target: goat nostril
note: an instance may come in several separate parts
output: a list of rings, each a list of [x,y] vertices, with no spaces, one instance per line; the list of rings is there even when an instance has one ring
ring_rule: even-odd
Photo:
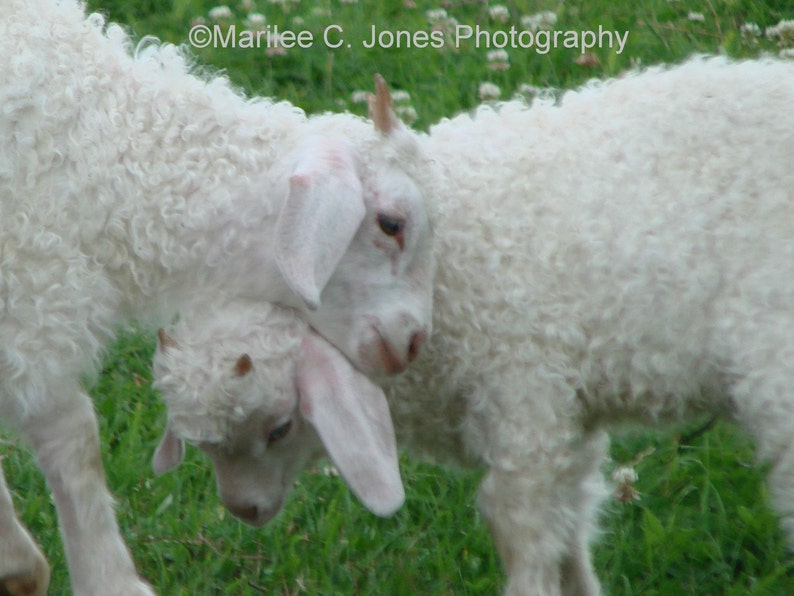
[[[412,334],[410,342],[408,348],[408,354],[407,356],[408,362],[411,362],[418,356],[420,349],[426,338],[427,334],[425,331]]]

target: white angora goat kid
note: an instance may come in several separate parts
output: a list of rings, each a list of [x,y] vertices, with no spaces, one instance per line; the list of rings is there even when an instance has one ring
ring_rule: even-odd
[[[588,553],[599,502],[606,493],[600,468],[609,446],[605,430],[631,421],[655,425],[719,411],[741,423],[756,439],[760,458],[771,463],[768,481],[785,530],[794,546],[794,119],[794,63],[766,60],[742,62],[697,58],[673,68],[655,68],[565,94],[558,105],[509,103],[445,121],[432,128],[425,148],[441,170],[444,192],[430,208],[437,257],[432,334],[419,357],[403,376],[383,380],[399,444],[435,459],[486,468],[479,499],[508,576],[507,592],[514,595],[597,594],[600,588]],[[333,428],[344,424],[316,405],[318,393],[308,378],[320,353],[336,351],[293,319],[296,339],[274,356],[270,335],[283,336],[283,321],[240,304],[181,322],[157,353],[155,375],[170,411],[170,422],[198,435],[208,411],[227,418],[200,444],[213,459],[221,487],[245,487],[235,505],[277,508],[297,469],[318,446],[314,429],[336,462]],[[356,382],[369,402],[374,391],[340,357],[325,356],[326,399],[355,404]],[[285,377],[285,354],[292,352],[295,384]],[[382,419],[377,427],[385,438],[389,427]],[[184,417],[198,403],[199,417]]]
[[[193,75],[177,48],[150,42],[133,50],[125,31],[85,12],[77,1],[13,0],[0,19],[0,367],[0,423],[19,432],[33,447],[56,502],[75,594],[151,594],[137,575],[116,523],[101,464],[95,413],[79,379],[93,370],[116,325],[131,317],[162,324],[199,297],[223,294],[295,306],[314,327],[365,372],[400,372],[415,355],[429,330],[432,286],[432,251],[421,189],[428,189],[430,173],[414,135],[394,120],[385,83],[379,81],[372,123],[348,114],[307,117],[291,104],[241,98],[222,77],[212,80]],[[16,518],[5,481],[0,478],[0,592],[46,591],[47,565]]]

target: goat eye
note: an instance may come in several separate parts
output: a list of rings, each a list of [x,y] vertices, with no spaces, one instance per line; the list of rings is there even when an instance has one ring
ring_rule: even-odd
[[[284,438],[288,435],[291,429],[292,425],[292,420],[289,420],[269,433],[267,440],[268,447],[270,447]]]
[[[405,220],[401,218],[388,216],[389,215],[380,214],[377,218],[378,225],[383,233],[389,236],[397,236],[402,233],[405,225]]]

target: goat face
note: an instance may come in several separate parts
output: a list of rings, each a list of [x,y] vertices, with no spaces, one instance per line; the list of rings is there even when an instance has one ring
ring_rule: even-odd
[[[402,505],[404,494],[398,467],[396,444],[387,402],[382,390],[353,368],[344,355],[308,328],[294,313],[257,304],[210,311],[204,308],[198,319],[183,318],[172,337],[162,332],[154,363],[155,385],[161,390],[169,412],[166,432],[154,456],[154,468],[159,474],[178,465],[184,454],[183,441],[193,443],[209,456],[214,466],[220,498],[231,512],[244,521],[258,526],[277,514],[300,469],[326,451],[358,498],[377,515],[389,515]],[[243,326],[227,325],[231,320]],[[242,345],[249,351],[240,353]]]
[[[314,131],[286,161],[285,198],[276,224],[275,251],[278,268],[294,295],[303,300],[298,306],[314,329],[340,349],[359,369],[367,373],[394,374],[403,371],[416,355],[430,331],[434,266],[430,227],[425,202],[434,191],[435,170],[424,155],[415,134],[399,123],[391,112],[388,91],[380,80],[372,112],[376,131],[369,130],[370,140],[355,148],[334,136],[335,118],[314,120]]]

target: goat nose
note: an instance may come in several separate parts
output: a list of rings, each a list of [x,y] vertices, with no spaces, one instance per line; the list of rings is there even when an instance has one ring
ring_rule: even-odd
[[[250,525],[260,525],[262,524],[259,507],[255,505],[227,505],[228,510],[236,517],[241,520]]]
[[[427,331],[420,331],[412,334],[408,347],[407,361],[410,363],[418,356],[420,349],[422,345],[426,339],[427,335]]]

